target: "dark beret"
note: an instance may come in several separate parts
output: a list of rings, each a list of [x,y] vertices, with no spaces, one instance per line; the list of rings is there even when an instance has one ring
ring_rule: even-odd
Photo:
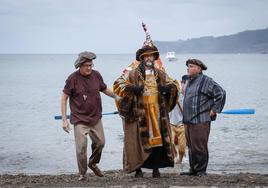
[[[197,65],[200,67],[201,67],[202,70],[207,70],[207,66],[201,61],[197,59],[188,59],[186,62],[186,66],[188,66],[188,64],[192,64]]]

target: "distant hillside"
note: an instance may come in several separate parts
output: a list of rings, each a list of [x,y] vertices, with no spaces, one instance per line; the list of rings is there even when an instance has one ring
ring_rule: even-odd
[[[264,29],[258,30],[251,30],[242,32],[232,35],[216,37],[210,36],[190,39],[186,40],[170,41],[155,41],[155,44],[158,48],[160,52],[164,53],[168,50],[169,51],[174,51],[177,53],[268,53],[268,28]]]

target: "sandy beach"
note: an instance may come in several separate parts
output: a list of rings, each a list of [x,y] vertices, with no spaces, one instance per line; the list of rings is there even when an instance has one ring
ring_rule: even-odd
[[[100,178],[89,172],[85,181],[78,181],[78,175],[74,174],[66,175],[65,174],[59,175],[25,175],[21,174],[17,175],[0,175],[0,187],[168,187],[191,186],[206,186],[227,187],[240,186],[238,187],[268,186],[268,174],[239,173],[237,174],[224,174],[220,175],[216,174],[209,174],[205,177],[181,176],[177,173],[161,173],[161,178],[152,178],[151,173],[147,172],[145,173],[143,178],[134,178],[134,173],[130,174],[126,174],[121,170],[115,170],[111,171],[105,171],[105,177]]]

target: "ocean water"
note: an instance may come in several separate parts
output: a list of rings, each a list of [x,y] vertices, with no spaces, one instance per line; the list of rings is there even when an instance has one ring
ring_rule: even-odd
[[[23,173],[30,174],[48,174],[77,173],[73,131],[69,135],[61,129],[61,121],[54,120],[54,115],[60,115],[60,98],[65,81],[68,75],[74,71],[73,63],[78,55],[0,55],[0,166],[0,174],[8,173],[13,174]],[[227,91],[227,98],[225,109],[248,108],[253,108],[257,111],[255,115],[218,115],[217,121],[212,123],[209,144],[210,160],[209,158],[208,172],[216,173],[229,172],[235,173],[240,172],[247,172],[268,173],[268,146],[267,142],[268,132],[268,73],[268,54],[216,54],[179,54],[178,62],[164,62],[167,72],[174,78],[179,79],[186,71],[185,61],[189,58],[199,58],[209,67],[205,73],[221,85]],[[100,165],[103,170],[122,169],[123,130],[121,120],[118,115],[108,115],[103,117],[106,141]],[[123,70],[134,58],[135,54],[117,55],[100,55],[96,59],[94,68],[102,74],[105,81],[110,88],[115,79],[119,77]],[[103,112],[111,112],[116,111],[114,100],[102,94]],[[88,155],[91,153],[89,139]]]

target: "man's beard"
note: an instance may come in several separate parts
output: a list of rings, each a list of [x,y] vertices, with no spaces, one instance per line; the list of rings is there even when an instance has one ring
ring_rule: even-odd
[[[153,61],[147,60],[149,61],[144,61],[144,65],[147,67],[153,68],[154,66],[154,61]]]

